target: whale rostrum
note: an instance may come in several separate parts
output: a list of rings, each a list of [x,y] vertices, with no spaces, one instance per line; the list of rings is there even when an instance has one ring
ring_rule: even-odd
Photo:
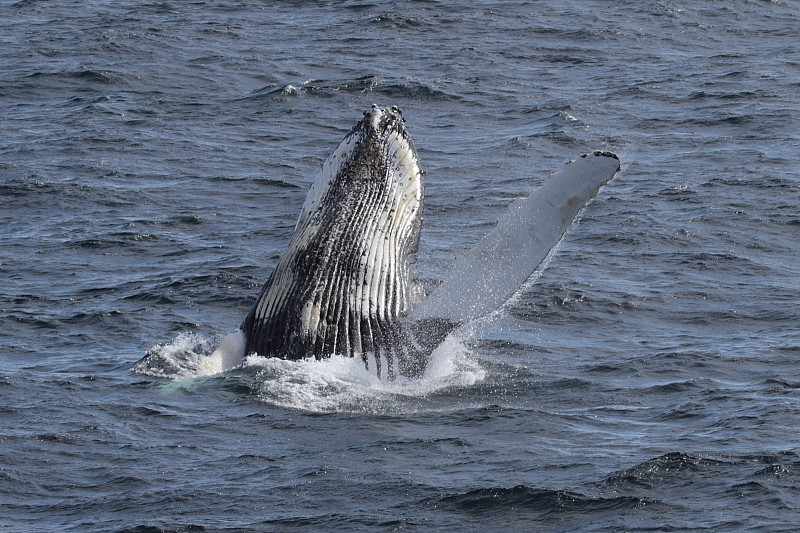
[[[417,377],[424,372],[429,355],[456,326],[497,309],[516,291],[560,240],[582,207],[620,169],[617,156],[608,152],[594,152],[569,163],[528,198],[513,203],[493,231],[456,263],[453,271],[427,299],[415,273],[424,198],[423,174],[415,148],[406,130],[402,113],[397,107],[383,108],[374,105],[344,138],[323,165],[305,200],[292,238],[239,329],[225,338],[206,364],[209,371],[222,371],[236,365],[248,354],[294,360],[312,357],[325,358],[335,354],[361,358],[369,371],[382,378]]]
[[[293,238],[242,325],[246,340],[245,352],[296,360],[313,355],[319,359],[334,354],[363,358],[368,365],[372,353],[378,375],[392,376],[398,369],[399,361],[395,351],[403,347],[400,320],[420,301],[421,289],[413,270],[419,241],[423,201],[423,179],[418,157],[405,128],[399,108],[381,109],[376,106],[366,113],[325,162],[309,193],[299,217]]]

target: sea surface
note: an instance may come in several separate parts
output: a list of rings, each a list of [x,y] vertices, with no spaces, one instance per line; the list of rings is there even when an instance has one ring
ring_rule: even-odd
[[[800,505],[800,7],[793,1],[357,2],[192,1],[174,2],[1,0],[0,5],[0,532],[482,531],[610,532],[615,531],[797,531]],[[381,383],[350,358],[295,362],[250,358],[243,367],[215,376],[199,377],[192,367],[243,319],[290,238],[308,188],[327,156],[372,103],[401,106],[426,173],[426,203],[418,269],[425,286],[434,287],[516,198],[525,196],[568,160],[597,149],[619,153],[623,168],[587,207],[550,259],[499,311],[460,328],[438,349],[424,378]],[[161,372],[144,372],[137,364],[149,352],[167,361]]]

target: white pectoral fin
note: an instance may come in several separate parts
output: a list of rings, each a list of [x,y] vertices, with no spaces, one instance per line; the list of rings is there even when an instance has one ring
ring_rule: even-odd
[[[514,202],[499,220],[496,227],[458,261],[444,282],[412,312],[411,317],[415,319],[438,317],[461,323],[480,317],[498,308],[511,297],[547,256],[549,252],[561,239],[580,210],[619,169],[619,160],[615,155],[605,152],[595,152],[568,163],[561,171],[551,177],[527,198]]]
[[[211,375],[221,373],[240,365],[244,360],[246,341],[244,333],[238,329],[224,337],[215,351],[203,359],[202,365],[205,375]]]

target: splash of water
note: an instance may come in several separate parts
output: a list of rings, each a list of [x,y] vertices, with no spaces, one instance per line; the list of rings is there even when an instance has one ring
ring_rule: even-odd
[[[291,362],[273,358],[249,357],[245,364],[250,367],[259,367],[259,399],[277,406],[315,412],[345,411],[383,413],[388,412],[396,413],[415,409],[416,400],[423,399],[446,389],[471,386],[485,377],[485,371],[460,340],[452,336],[434,351],[424,375],[418,379],[400,377],[393,381],[382,380],[367,371],[362,360],[337,356],[318,361],[311,359]]]
[[[153,346],[141,360],[132,368],[134,372],[154,377],[176,380],[201,376],[205,376],[213,374],[208,367],[208,356],[217,344],[219,339],[194,333],[181,333],[170,342]]]
[[[259,400],[275,406],[313,412],[349,412],[392,413],[412,411],[426,398],[448,389],[468,387],[484,379],[486,371],[458,337],[450,336],[432,354],[424,375],[418,379],[400,377],[393,381],[385,381],[370,373],[360,359],[336,356],[321,360],[309,359],[293,361],[255,356],[248,356],[241,367],[231,372],[249,375],[250,386]],[[154,346],[132,370],[138,373],[176,381],[215,375],[208,367],[208,356],[216,345],[217,339],[188,333],[179,335],[171,342]]]

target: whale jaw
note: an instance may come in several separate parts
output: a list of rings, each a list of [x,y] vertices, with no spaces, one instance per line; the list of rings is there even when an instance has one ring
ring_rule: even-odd
[[[400,371],[397,349],[403,336],[399,322],[419,300],[420,290],[413,269],[418,246],[423,198],[422,174],[416,152],[404,126],[400,109],[374,106],[343,140],[325,162],[305,201],[293,237],[241,327],[246,337],[246,352],[286,359],[321,358],[336,354],[363,358],[366,364],[374,360],[377,374],[391,376]]]

